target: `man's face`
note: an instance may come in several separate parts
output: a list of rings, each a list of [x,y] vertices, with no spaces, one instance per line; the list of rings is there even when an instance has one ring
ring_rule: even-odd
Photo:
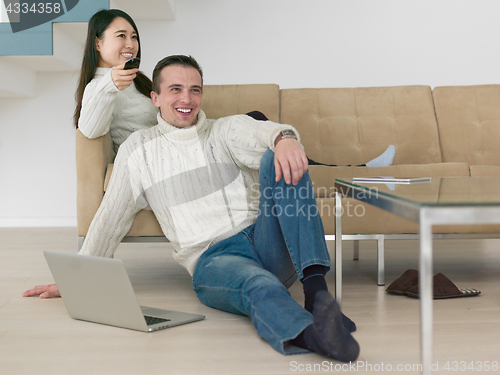
[[[160,93],[151,92],[151,97],[153,102],[156,107],[160,108],[161,116],[168,123],[176,127],[183,128],[188,127],[197,123],[198,115],[201,108],[202,96],[202,82],[200,74],[195,68],[178,65],[169,65],[160,72],[161,78]]]

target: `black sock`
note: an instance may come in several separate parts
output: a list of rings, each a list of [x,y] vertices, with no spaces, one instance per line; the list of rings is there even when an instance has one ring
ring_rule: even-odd
[[[359,356],[359,345],[354,339],[344,326],[343,320],[343,316],[338,305],[331,295],[327,292],[323,291],[318,293],[314,307],[314,323],[310,325],[293,340],[289,341],[292,344],[307,349],[313,352],[346,362],[353,361]]]
[[[323,290],[328,291],[328,289],[325,278],[326,267],[319,265],[311,265],[313,266],[306,267],[303,271],[303,277],[301,280],[303,287],[305,299],[305,303],[304,308],[308,311],[312,313],[314,305],[316,293]]]
[[[297,337],[290,341],[291,344],[295,346],[309,350],[310,350],[307,345],[304,335],[305,335],[305,330],[301,332]]]
[[[328,287],[324,276],[326,272],[326,267],[319,265],[313,265],[305,268],[303,271],[304,276],[301,280],[303,287],[305,298],[304,308],[308,311],[312,313],[314,306],[316,293],[319,291],[328,291]],[[353,332],[357,329],[356,325],[353,321],[343,314],[342,315],[343,323],[345,327],[349,332]],[[295,345],[301,347],[303,346],[297,345]]]
[[[342,313],[342,318],[344,326],[350,333],[355,332],[357,328],[355,323],[349,318]]]

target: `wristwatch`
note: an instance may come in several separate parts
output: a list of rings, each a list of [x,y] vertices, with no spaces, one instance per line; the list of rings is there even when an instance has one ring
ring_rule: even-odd
[[[297,139],[296,133],[292,130],[291,129],[288,129],[281,131],[278,135],[275,141],[275,147],[279,141],[285,138],[292,138]]]

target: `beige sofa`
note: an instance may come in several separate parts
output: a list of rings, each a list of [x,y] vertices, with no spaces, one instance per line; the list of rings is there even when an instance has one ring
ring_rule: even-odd
[[[300,133],[307,155],[316,162],[339,165],[335,167],[319,165],[310,165],[310,175],[315,187],[326,234],[331,236],[334,231],[334,178],[375,175],[388,175],[398,177],[487,176],[500,174],[500,85],[453,87],[407,86],[397,87],[297,89],[281,89],[276,85],[225,85],[221,86],[205,86],[203,107],[209,119],[256,110],[263,112],[272,120],[293,125]],[[77,130],[76,143],[78,202],[78,234],[81,243],[103,196],[105,184],[111,173],[113,156],[109,135],[89,141]],[[418,233],[418,225],[370,206],[364,206],[365,214],[361,217],[343,217],[343,233],[347,236],[380,235],[393,235]],[[127,238],[160,239],[163,235],[152,211],[140,211]],[[345,165],[360,165],[379,155],[391,144],[395,145],[396,153],[392,167],[349,167]],[[498,233],[498,226],[472,226],[468,227],[437,227],[438,233]],[[345,198],[344,204],[355,204]]]
[[[320,210],[327,235],[334,232],[333,199],[333,180],[340,177],[370,176],[421,177],[454,177],[474,175],[491,175],[500,173],[500,152],[494,150],[500,139],[500,85],[496,86],[439,87],[432,90],[427,86],[405,86],[401,87],[300,89],[281,90],[281,121],[295,126],[301,134],[303,144],[309,157],[319,162],[338,165],[340,167],[310,166],[310,174],[315,186]],[[366,214],[361,217],[343,217],[343,234],[391,234],[418,233],[418,224],[370,206],[364,206]],[[375,168],[341,166],[363,164],[385,150],[389,144],[395,145],[396,153],[392,166]],[[473,233],[498,232],[498,226],[443,227],[436,228],[438,233]],[[360,204],[346,198],[344,208]]]

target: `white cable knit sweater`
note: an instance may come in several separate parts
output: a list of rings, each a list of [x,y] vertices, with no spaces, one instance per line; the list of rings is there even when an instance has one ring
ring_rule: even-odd
[[[115,152],[117,151],[119,146],[135,131],[141,129],[149,128],[157,124],[156,117],[158,110],[154,105],[150,99],[138,91],[134,84],[121,91],[117,89],[111,77],[111,68],[97,68],[95,76],[85,89],[82,102],[82,108],[78,125],[80,131],[87,137],[93,139],[104,135],[109,132],[113,141]]]
[[[274,149],[274,141],[282,129],[294,129],[290,126],[269,122],[257,121],[245,115],[232,116],[216,120],[207,120],[204,111],[200,111],[197,124],[187,128],[177,128],[167,123],[158,115],[158,125],[132,134],[121,146],[117,155],[111,179],[102,203],[91,225],[80,254],[112,257],[121,240],[131,227],[135,214],[140,210],[148,207],[153,210],[166,236],[174,247],[174,258],[192,274],[199,258],[209,245],[236,234],[256,220],[258,212],[258,170],[263,153],[269,148]]]

